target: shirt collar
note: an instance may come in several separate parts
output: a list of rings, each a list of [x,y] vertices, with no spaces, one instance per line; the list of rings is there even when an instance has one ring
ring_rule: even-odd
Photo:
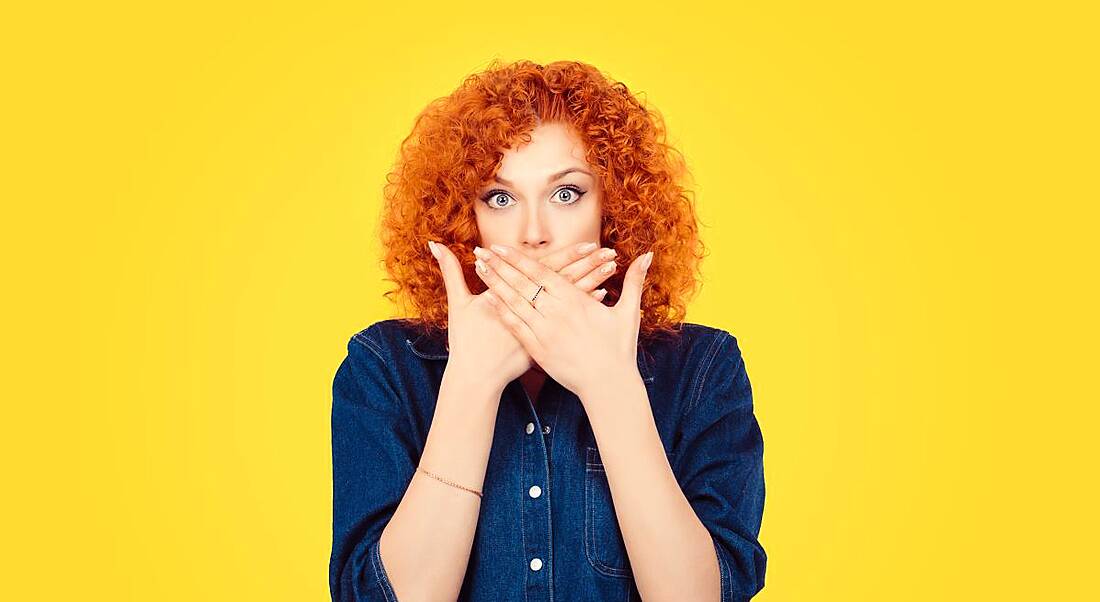
[[[442,331],[438,334],[419,333],[411,338],[405,338],[406,345],[412,353],[423,359],[436,360],[446,360],[449,355],[446,345],[446,331]],[[639,341],[637,352],[637,363],[640,375],[644,383],[654,383],[655,375],[652,358]]]

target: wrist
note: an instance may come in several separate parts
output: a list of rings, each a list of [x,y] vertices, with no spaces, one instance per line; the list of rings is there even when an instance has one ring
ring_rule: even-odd
[[[459,364],[449,361],[444,371],[441,382],[441,388],[454,389],[459,399],[487,399],[494,402],[498,401],[507,383],[499,383],[492,379],[473,370],[461,368]]]
[[[644,384],[637,364],[632,361],[628,363],[624,360],[600,365],[594,364],[590,366],[595,372],[595,376],[591,375],[584,379],[577,392],[578,396],[589,395],[599,395],[609,392],[613,392],[624,386],[633,386],[637,383]]]
[[[631,371],[614,372],[611,376],[593,382],[593,384],[583,389],[578,396],[586,410],[590,415],[594,412],[609,408],[612,413],[619,411],[632,400],[638,398],[640,394],[648,399],[648,392],[638,370],[635,366]]]

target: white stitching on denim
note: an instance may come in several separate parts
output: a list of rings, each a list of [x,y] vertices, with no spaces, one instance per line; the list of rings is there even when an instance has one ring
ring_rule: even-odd
[[[720,334],[714,337],[701,365],[699,372],[693,385],[693,390],[692,397],[689,401],[687,409],[685,413],[691,413],[698,402],[702,389],[718,351],[727,338],[732,339],[732,335],[725,331],[719,331]]]
[[[588,481],[588,470],[586,462],[584,481],[585,514],[584,523],[584,545],[586,558],[593,567],[599,570],[595,563],[592,559],[592,555],[589,549],[590,516],[591,512],[590,503],[590,487]],[[587,448],[588,455],[591,455],[591,448]]]
[[[370,337],[366,334],[373,326],[359,332],[352,336],[352,339],[358,341],[371,351],[379,360],[385,362],[384,353],[380,346],[369,338]]]
[[[392,592],[388,579],[381,562],[380,549],[380,538],[371,548],[370,557],[376,580],[388,602],[390,598],[389,592]],[[396,602],[396,595],[394,591],[394,602]]]
[[[424,359],[437,360],[447,359],[449,354],[430,354],[421,352],[415,347],[410,339],[406,338],[405,341],[407,347],[416,355]]]
[[[617,578],[630,578],[633,574],[632,569],[619,568],[609,566],[599,560],[590,548],[590,536],[591,538],[591,548],[595,548],[595,530],[591,523],[595,521],[591,518],[593,514],[594,496],[591,492],[591,482],[588,476],[590,472],[606,474],[603,463],[595,463],[595,459],[598,455],[598,450],[586,445],[585,474],[585,484],[584,488],[586,513],[585,518],[585,535],[584,540],[586,557],[595,569],[603,574]],[[670,459],[670,465],[677,457],[679,453],[669,453],[665,455]],[[628,587],[628,599],[630,598]]]
[[[712,544],[715,549],[720,577],[720,600],[723,602],[729,598],[727,595],[727,575],[726,570],[727,568],[723,559],[719,545],[716,537],[711,532]]]
[[[598,572],[614,578],[629,578],[632,574],[632,569],[613,567],[609,566],[596,557],[596,544],[595,540],[596,532],[594,525],[594,501],[595,495],[592,489],[596,486],[596,479],[601,478],[589,476],[593,473],[606,474],[601,464],[590,463],[590,459],[594,459],[597,453],[593,447],[586,447],[586,461],[584,485],[585,493],[585,549],[586,557],[590,563]]]
[[[518,488],[520,499],[519,506],[522,559],[525,563],[524,574],[524,582],[523,586],[524,600],[528,600],[528,583],[531,573],[527,557],[527,553],[525,541],[525,530],[523,517],[525,513],[525,500],[522,486]],[[525,466],[525,453],[526,439],[521,439],[519,444],[520,450],[520,475],[524,474]]]
[[[552,447],[546,451],[543,458],[546,471],[546,498],[548,530],[547,543],[548,543],[547,554],[548,559],[547,563],[548,571],[546,576],[550,601],[554,601],[553,580],[553,537],[552,512],[550,506],[551,490],[549,456],[551,455]],[[562,398],[564,392],[563,388],[558,388],[555,397],[552,401],[554,409],[554,432],[557,432],[558,418],[561,414]],[[545,438],[541,439],[545,446]],[[559,437],[550,437],[555,440]]]
[[[388,370],[392,362],[387,362],[383,354],[381,345],[371,340],[368,334],[371,330],[379,330],[381,322],[377,322],[353,335],[351,339],[358,342],[372,352],[381,362],[383,366]],[[403,409],[403,413],[409,432],[413,433],[417,432],[416,422],[413,415],[413,410],[410,403],[402,403]],[[410,474],[409,479],[413,477]]]

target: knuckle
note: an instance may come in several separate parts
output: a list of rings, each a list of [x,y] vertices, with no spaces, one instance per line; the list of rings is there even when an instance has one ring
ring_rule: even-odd
[[[515,306],[519,300],[519,296],[513,289],[509,288],[509,289],[501,295],[505,298],[505,302],[510,306]]]

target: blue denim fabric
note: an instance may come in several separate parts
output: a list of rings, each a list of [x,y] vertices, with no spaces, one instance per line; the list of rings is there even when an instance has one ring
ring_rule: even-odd
[[[538,412],[517,378],[505,387],[500,401],[472,553],[458,600],[640,601],[594,433],[578,397],[548,376],[538,396]],[[382,320],[353,335],[334,378],[332,414],[333,494],[333,541],[328,572],[333,601],[392,601],[397,600],[379,554],[379,538],[414,474],[428,434],[447,358],[446,335],[425,335],[406,320]],[[754,413],[751,388],[737,339],[725,330],[684,322],[678,338],[639,340],[638,365],[670,464],[688,501],[711,534],[720,572],[721,601],[747,601],[763,587],[767,556],[758,539],[765,497],[762,435]],[[536,484],[545,492],[534,499],[527,492]],[[537,557],[543,562],[537,571],[529,563]]]

